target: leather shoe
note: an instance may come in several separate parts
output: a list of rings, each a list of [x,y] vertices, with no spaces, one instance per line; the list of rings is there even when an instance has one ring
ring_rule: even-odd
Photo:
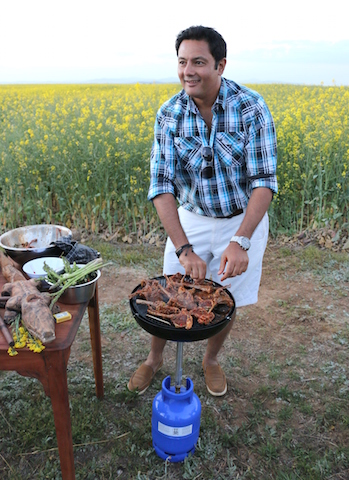
[[[150,385],[154,377],[157,372],[163,366],[163,361],[161,361],[157,368],[154,370],[149,366],[144,363],[136,370],[129,381],[127,386],[130,391],[138,391],[139,396],[144,393]]]
[[[203,363],[204,375],[207,389],[210,394],[214,396],[222,396],[226,394],[227,390],[227,383],[225,375],[222,369],[219,364],[213,365],[209,365],[205,367]]]

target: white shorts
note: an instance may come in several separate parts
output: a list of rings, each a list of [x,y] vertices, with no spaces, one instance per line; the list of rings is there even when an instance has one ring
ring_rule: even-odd
[[[245,213],[229,219],[220,219],[198,215],[179,207],[178,212],[181,224],[189,241],[193,246],[194,251],[205,261],[207,266],[206,277],[223,285],[230,285],[229,289],[234,297],[237,308],[256,303],[258,299],[258,293],[262,271],[262,262],[267,243],[269,230],[269,220],[267,212],[251,237],[251,246],[248,251],[249,263],[246,272],[233,278],[229,278],[222,282],[217,274],[222,253],[228,245],[232,236],[236,233],[244,217]],[[185,270],[179,262],[172,241],[168,238],[164,254],[164,262],[163,273],[169,275],[179,272],[184,274]]]

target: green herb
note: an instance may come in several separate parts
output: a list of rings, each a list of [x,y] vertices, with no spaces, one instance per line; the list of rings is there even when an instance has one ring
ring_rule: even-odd
[[[71,266],[67,260],[68,259],[63,258],[64,264],[64,273],[58,273],[45,263],[43,268],[47,274],[46,281],[51,285],[50,289],[55,291],[51,293],[52,299],[50,306],[51,309],[64,292],[70,287],[86,283],[92,280],[96,277],[96,271],[107,265],[110,265],[112,262],[103,263],[103,259],[98,258],[90,262],[83,266],[79,266],[74,262]]]

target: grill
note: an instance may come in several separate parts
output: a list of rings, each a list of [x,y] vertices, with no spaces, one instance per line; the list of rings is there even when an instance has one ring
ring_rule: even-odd
[[[137,294],[130,299],[130,305],[131,311],[135,319],[140,326],[149,333],[160,338],[180,342],[189,342],[203,340],[215,335],[227,326],[227,325],[234,316],[236,310],[234,301],[233,307],[223,304],[217,305],[213,310],[215,317],[213,321],[207,325],[199,324],[195,318],[191,329],[179,328],[160,318],[147,314],[147,305],[141,304],[137,304]],[[166,287],[166,278],[163,276],[153,278],[160,282],[162,286]],[[205,280],[205,284],[208,284],[218,288],[223,286],[210,280]],[[132,292],[132,294],[141,289],[141,285],[138,285]],[[233,301],[235,300],[229,291],[225,290]]]
[[[171,387],[171,376],[166,377],[163,382],[162,391],[157,394],[153,401],[152,418],[152,429],[153,445],[156,453],[163,459],[173,462],[182,461],[190,454],[194,452],[199,433],[201,408],[200,400],[193,392],[193,384],[190,378],[187,378],[186,386],[182,386],[182,376],[183,348],[184,342],[189,342],[207,339],[223,330],[234,317],[236,312],[235,301],[229,290],[225,290],[233,302],[233,306],[222,304],[216,306],[213,310],[215,317],[211,323],[207,325],[199,324],[195,318],[191,329],[180,328],[147,313],[148,305],[137,303],[137,295],[132,295],[130,299],[130,307],[133,315],[138,324],[149,333],[160,338],[177,341],[175,382]],[[166,277],[162,276],[152,279],[159,281],[162,286],[166,287]],[[223,286],[215,282],[205,279],[205,283],[218,288]],[[138,285],[131,294],[134,294],[143,287]]]

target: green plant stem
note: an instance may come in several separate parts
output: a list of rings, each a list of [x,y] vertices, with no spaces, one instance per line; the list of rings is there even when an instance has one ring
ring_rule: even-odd
[[[52,298],[50,305],[51,310],[53,306],[61,296],[68,288],[77,285],[85,277],[99,269],[111,264],[112,262],[103,263],[102,259],[99,258],[92,261],[75,271],[71,273],[59,275],[60,279],[59,281],[52,285],[52,288],[60,287],[58,291],[51,294]]]

